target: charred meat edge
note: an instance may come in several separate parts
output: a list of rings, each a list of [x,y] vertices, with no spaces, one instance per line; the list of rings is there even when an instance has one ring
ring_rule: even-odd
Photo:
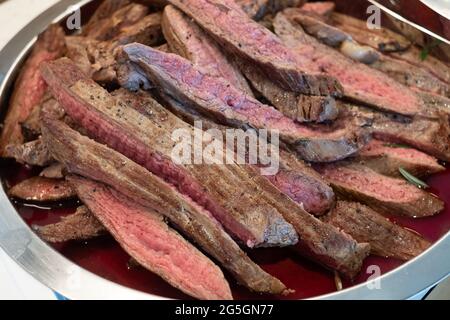
[[[141,265],[158,275],[174,287],[195,298],[207,300],[228,300],[232,299],[230,288],[221,270],[207,257],[166,224],[160,214],[148,208],[138,205],[132,200],[120,194],[116,191],[100,183],[76,176],[69,176],[68,180],[75,188],[79,197],[113,236],[125,251]]]
[[[180,56],[161,52],[139,44],[132,44],[123,47],[120,59],[126,63],[130,61],[135,64],[130,71],[135,73],[137,67],[139,75],[135,74],[126,76],[120,81],[122,85],[131,88],[139,87],[134,81],[143,81],[144,74],[165,93],[179,102],[196,109],[201,113],[216,117],[221,122],[236,127],[241,127],[245,129],[249,127],[262,129],[277,130],[282,141],[288,144],[305,160],[315,162],[331,162],[345,158],[357,152],[367,142],[367,133],[353,125],[336,128],[327,126],[323,127],[310,127],[296,123],[272,107],[265,105],[234,88],[229,82],[222,78],[211,77],[202,73],[188,61]]]
[[[294,244],[298,241],[295,231],[270,204],[260,199],[261,188],[255,184],[251,175],[244,166],[232,165],[223,166],[201,165],[176,165],[171,158],[173,143],[171,139],[172,131],[178,128],[193,134],[194,129],[166,111],[154,101],[153,119],[145,117],[127,106],[126,100],[116,102],[105,90],[90,80],[82,80],[86,77],[68,60],[62,59],[43,66],[43,74],[61,105],[66,108],[67,113],[93,136],[120,152],[126,155],[175,186],[210,211],[237,237],[249,246],[281,246]]]
[[[324,217],[324,221],[333,225],[349,234],[360,242],[367,242],[370,244],[372,253],[384,257],[391,257],[403,260],[409,260],[417,256],[430,247],[431,244],[419,235],[404,228],[394,223],[368,207],[358,203],[339,201],[334,209],[328,215]]]
[[[53,156],[65,166],[69,172],[83,176],[106,184],[113,187],[139,204],[153,210],[166,217],[183,233],[219,262],[241,283],[253,291],[262,293],[281,294],[289,292],[279,280],[271,276],[250,260],[234,241],[229,237],[210,213],[199,206],[189,198],[179,193],[171,186],[139,165],[117,152],[88,138],[81,135],[63,123],[44,116],[42,117],[43,125],[43,137]]]

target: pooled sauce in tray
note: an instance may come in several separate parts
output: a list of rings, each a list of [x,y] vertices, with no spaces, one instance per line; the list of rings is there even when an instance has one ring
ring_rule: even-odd
[[[63,255],[80,266],[102,277],[131,288],[160,296],[179,299],[191,299],[168,284],[156,275],[144,269],[129,262],[129,257],[112,237],[104,236],[93,240],[80,242],[69,242],[52,246]],[[272,248],[270,249],[258,249],[248,251],[249,256],[265,270],[285,283],[289,288],[294,289],[295,293],[285,297],[263,296],[249,292],[246,288],[237,285],[234,279],[228,277],[235,299],[295,299],[308,298],[337,291],[333,273],[295,254],[288,248]],[[413,220],[408,218],[392,217],[392,220],[419,233],[430,241],[435,242],[450,230],[450,169],[445,172],[435,175],[426,181],[432,187],[429,191],[439,196],[446,204],[444,211],[433,217]],[[74,212],[76,207],[62,204],[61,207],[49,209],[15,203],[19,213],[28,225],[44,225],[59,221],[60,217]],[[404,262],[394,259],[371,256],[366,259],[361,272],[353,282],[343,281],[344,288],[364,282],[372,275],[372,269],[367,267],[374,265],[378,266],[383,274],[401,265]],[[1,167],[1,175],[6,185],[13,185],[37,173],[22,166],[16,164]]]

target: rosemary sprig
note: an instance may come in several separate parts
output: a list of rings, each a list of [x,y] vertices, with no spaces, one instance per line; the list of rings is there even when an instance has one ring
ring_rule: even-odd
[[[429,55],[431,50],[436,47],[441,43],[441,41],[437,39],[432,39],[434,40],[430,43],[426,44],[423,48],[420,53],[420,58],[422,61],[426,60]]]
[[[429,188],[429,186],[424,182],[410,173],[406,170],[400,166],[399,171],[406,180],[417,187],[423,189]]]

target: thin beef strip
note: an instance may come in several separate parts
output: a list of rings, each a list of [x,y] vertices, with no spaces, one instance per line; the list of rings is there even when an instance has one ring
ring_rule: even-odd
[[[444,171],[446,168],[439,164],[436,158],[430,156],[415,149],[400,145],[392,144],[374,139],[359,152],[354,160],[368,167],[381,174],[396,177],[401,177],[400,168],[404,169],[408,172],[415,176],[422,177],[427,176]]]
[[[50,25],[48,29],[40,35],[21,71],[17,79],[9,104],[8,111],[0,138],[0,156],[4,156],[6,146],[10,144],[22,144],[24,141],[21,128],[20,123],[26,120],[34,108],[42,99],[46,91],[46,85],[40,74],[39,66],[42,62],[52,60],[61,56],[64,51],[64,32],[61,27],[54,25]]]
[[[266,197],[277,210],[282,213],[286,220],[293,224],[303,240],[294,248],[301,254],[331,269],[337,270],[349,278],[353,277],[360,269],[362,261],[369,251],[366,244],[358,244],[347,235],[338,232],[301,210],[282,194],[256,172],[253,178],[260,188],[266,191],[260,194],[261,198]],[[268,178],[284,193],[300,203],[304,201],[304,205],[318,213],[322,213],[332,205],[334,197],[333,193],[320,177],[304,164],[293,155],[289,156],[282,151],[280,156],[281,168],[275,179]],[[159,107],[141,92],[139,101],[132,93],[126,93],[115,93],[122,96],[123,101],[130,101],[130,105],[143,114],[158,121],[155,115],[161,112]]]
[[[69,183],[61,179],[52,179],[36,176],[23,181],[13,186],[8,192],[9,195],[14,198],[26,201],[35,202],[53,202],[65,200],[73,198],[76,196],[75,192]]]
[[[158,90],[162,91],[179,102],[195,108],[204,114],[209,114],[225,124],[247,128],[249,127],[279,132],[281,140],[291,146],[304,160],[316,162],[327,162],[345,158],[354,153],[366,142],[367,136],[361,129],[352,123],[346,123],[342,128],[342,123],[327,127],[310,127],[296,123],[272,107],[265,105],[236,89],[225,79],[209,76],[201,72],[187,60],[176,55],[164,53],[139,44],[132,44],[124,47],[122,53],[122,60],[126,62],[131,61],[134,65],[131,73],[118,80],[127,88],[138,88],[145,74],[151,82],[158,85]]]
[[[102,21],[106,19],[110,19],[116,11],[130,4],[130,0],[104,0],[96,10],[93,14],[89,20],[83,27],[82,34],[84,35],[89,34],[99,28],[103,22]]]
[[[331,48],[319,42],[314,38],[304,33],[300,25],[293,21],[297,9],[288,9],[277,15],[274,21],[275,31],[285,43],[287,45],[305,58],[315,62],[315,68],[335,77],[340,81],[344,88],[345,94],[347,98],[372,107],[385,111],[410,116],[429,113],[420,97],[413,91],[405,86],[395,82],[388,76],[361,63],[358,63],[348,58]]]
[[[236,0],[235,2],[241,7],[243,11],[247,13],[248,16],[257,21],[261,20],[265,16],[274,14],[288,7],[296,7],[301,5],[306,0]]]
[[[168,227],[162,216],[157,212],[137,204],[133,200],[102,184],[83,178],[72,176],[68,179],[74,186],[79,197],[98,219],[114,237],[125,251],[142,266],[158,275],[173,286],[193,297],[206,300],[231,300],[232,296],[230,288],[221,270],[207,257],[174,230]]]
[[[56,223],[43,226],[33,226],[34,229],[43,240],[52,243],[59,243],[74,240],[88,240],[106,234],[107,232],[105,228],[86,206],[81,206],[77,208],[76,212],[67,216],[61,218],[61,221]]]
[[[169,2],[184,12],[193,19],[222,45],[224,49],[243,58],[246,62],[256,64],[264,74],[285,89],[299,93],[318,95],[334,95],[339,96],[343,93],[340,84],[333,78],[325,75],[311,65],[311,61],[307,61],[287,47],[269,30],[249,18],[245,12],[232,0],[171,0]]]
[[[260,267],[253,263],[232,239],[227,235],[218,222],[209,212],[199,206],[188,197],[180,193],[176,189],[134,162],[114,150],[81,135],[63,123],[43,116],[43,137],[55,158],[65,165],[69,172],[87,177],[114,187],[118,191],[132,199],[138,204],[167,217],[181,232],[194,241],[206,252],[218,261],[241,283],[254,292],[279,294],[288,292],[285,286],[277,279],[264,272]]]
[[[90,135],[124,154],[175,186],[181,191],[212,212],[227,230],[250,247],[257,246],[283,246],[295,244],[298,237],[293,229],[271,205],[260,199],[262,192],[246,168],[235,163],[225,165],[215,164],[214,159],[205,159],[200,165],[195,160],[194,149],[189,155],[193,161],[191,164],[174,162],[173,157],[174,144],[172,137],[174,130],[182,131],[194,140],[194,128],[183,122],[153,101],[154,106],[147,117],[127,106],[127,100],[116,101],[109,93],[94,82],[88,79],[68,60],[64,59],[45,66],[43,72],[45,78],[54,94],[70,116],[87,130]],[[206,140],[211,142],[211,136]]]
[[[319,17],[305,13],[301,10],[296,10],[292,17],[296,22],[300,23],[307,33],[313,36],[322,42],[330,46],[339,48],[343,54],[353,59],[369,65],[369,66],[385,73],[399,82],[407,86],[434,93],[446,96],[450,96],[450,86],[429,72],[425,69],[398,59],[396,59],[377,51],[369,46],[364,46],[354,41],[350,35],[339,29],[326,23]]]
[[[426,69],[445,83],[450,84],[450,70],[446,64],[438,59],[430,55],[425,60],[421,59],[421,49],[415,46],[411,45],[411,42],[402,36],[384,28],[369,30],[366,21],[360,20],[350,16],[339,13],[333,13],[331,17],[331,24],[337,27],[351,35],[353,39],[359,43],[370,46],[388,55],[393,58],[405,61],[412,65]]]
[[[138,22],[148,14],[149,8],[143,5],[134,3],[131,3],[122,7],[101,19],[97,19],[91,24],[89,23],[83,30],[83,35],[92,39],[103,41],[110,40],[117,36],[123,28],[125,28]]]
[[[46,147],[39,137],[39,139],[20,145],[8,145],[5,151],[5,156],[10,158],[14,158],[18,163],[34,166],[46,166],[50,164],[53,160]]]
[[[324,221],[335,226],[349,234],[358,241],[362,242],[366,242],[370,244],[372,253],[384,257],[390,257],[403,260],[409,260],[417,256],[427,249],[432,245],[429,242],[417,234],[406,229],[394,223],[368,207],[358,203],[352,202],[339,201],[334,209],[328,215],[324,217]]]
[[[331,208],[334,203],[334,193],[330,187],[311,167],[300,160],[293,154],[280,149],[279,162],[280,168],[276,174],[266,176],[278,189],[287,195],[296,202],[302,205],[305,210],[310,213],[318,216],[324,214]],[[198,113],[193,109],[185,107],[170,98],[164,97],[165,105],[168,105],[173,112],[190,124],[194,126],[195,121],[201,121],[203,130],[217,129],[226,134],[226,130],[231,128],[218,124]],[[120,89],[113,92],[113,96],[123,101],[131,101],[130,105],[144,115],[152,115],[160,106],[154,102],[146,92],[141,91],[133,93],[124,89]],[[236,148],[236,144],[229,147]],[[258,165],[263,166],[260,162]]]
[[[390,177],[382,175],[363,165],[347,163],[324,165],[315,167],[331,184],[337,193],[347,199],[358,201],[368,205],[375,210],[391,214],[401,215],[416,218],[421,218],[434,215],[442,211],[444,207],[444,203],[435,196],[420,189],[404,180]]]
[[[253,94],[246,80],[235,65],[229,61],[211,37],[207,34],[187,16],[177,9],[170,5],[164,8],[162,24],[163,32],[171,51],[180,55],[194,63],[203,73],[227,79],[231,83],[238,89],[253,97]]]

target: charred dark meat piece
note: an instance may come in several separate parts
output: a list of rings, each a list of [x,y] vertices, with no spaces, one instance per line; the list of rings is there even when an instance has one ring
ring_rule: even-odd
[[[87,240],[106,234],[107,232],[103,225],[98,220],[87,207],[83,206],[77,208],[76,212],[67,216],[61,218],[61,221],[56,223],[43,226],[35,226],[34,228],[40,237],[46,241],[52,243],[59,243],[74,240]]]
[[[301,5],[306,0],[238,0],[234,1],[242,8],[242,10],[248,14],[248,16],[257,21],[261,20],[264,16],[276,14],[278,12],[288,7],[296,7]]]
[[[368,207],[358,203],[351,202],[339,201],[334,209],[328,215],[324,217],[324,221],[335,226],[349,234],[358,241],[362,242],[366,242],[370,244],[372,253],[384,257],[391,257],[403,260],[409,260],[417,256],[430,247],[431,244],[420,236],[392,222]]]
[[[20,124],[26,120],[36,105],[40,102],[44,95],[46,90],[46,85],[40,74],[39,66],[42,62],[52,60],[60,57],[63,53],[65,48],[64,43],[64,32],[61,27],[52,24],[46,31],[39,36],[37,41],[33,48],[30,56],[25,63],[16,81],[16,84],[9,103],[8,113],[6,117],[0,139],[0,156],[4,156],[6,146],[10,144],[22,144],[24,141]]]
[[[79,197],[98,219],[114,237],[125,251],[142,266],[158,275],[173,286],[189,295],[199,299],[212,300],[228,300],[232,299],[230,288],[222,272],[213,262],[176,232],[167,226],[160,214],[150,209],[138,205],[134,201],[103,185],[83,178],[73,176],[68,179],[74,186]]]

